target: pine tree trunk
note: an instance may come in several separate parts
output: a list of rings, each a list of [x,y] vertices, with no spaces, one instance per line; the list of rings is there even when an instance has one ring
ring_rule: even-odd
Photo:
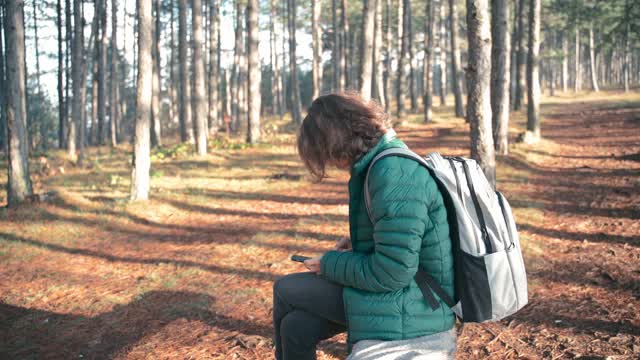
[[[106,14],[106,0],[99,0],[99,35],[99,51],[98,74],[98,117],[99,121],[98,130],[98,144],[104,144],[105,129],[106,121],[106,110],[107,88],[106,82],[107,60],[107,48],[108,46]]]
[[[91,125],[89,132],[89,144],[97,144],[98,115],[98,74],[99,52],[99,39],[98,35],[99,15],[99,11],[94,11],[94,18],[92,28],[96,30],[95,38],[89,40],[94,42],[94,48],[92,52],[92,102]]]
[[[33,15],[34,37],[34,44],[35,54],[36,70],[35,74],[36,80],[36,90],[39,94],[42,91],[41,82],[40,76],[41,78],[40,61],[40,53],[38,31],[38,6],[37,8],[38,1],[32,0],[33,10]]]
[[[516,75],[515,94],[513,106],[514,111],[520,110],[523,104],[526,74],[526,67],[524,43],[525,32],[524,29],[524,14],[525,0],[518,0],[518,13],[517,42],[517,64]]]
[[[382,54],[383,37],[382,36],[383,31],[382,26],[382,0],[376,0],[375,26],[374,35],[374,54],[373,58],[374,64],[374,73],[373,77],[374,83],[373,90],[374,88],[375,97],[379,102],[382,107],[386,107],[387,101],[385,97],[384,69],[385,63]]]
[[[359,71],[359,88],[360,94],[365,101],[371,100],[372,78],[373,54],[375,19],[376,0],[364,0],[362,16],[362,30],[363,37],[360,43],[360,52],[359,56],[360,60]]]
[[[400,50],[398,59],[397,78],[396,96],[397,106],[396,114],[399,122],[402,123],[405,115],[405,110],[404,106],[405,98],[404,82],[405,72],[405,59],[407,55],[409,45],[408,42],[408,35],[406,31],[406,18],[409,16],[405,16],[408,0],[400,0],[398,11],[398,20],[400,37],[398,37],[400,46]]]
[[[188,141],[194,143],[194,138],[191,118],[190,79],[187,61],[187,26],[186,15],[187,0],[178,0],[179,10],[179,21],[178,38],[180,90],[179,93],[179,111],[180,133],[182,142]]]
[[[539,66],[539,52],[541,0],[529,0],[530,5],[529,20],[529,34],[527,70],[528,95],[527,114],[527,132],[531,134],[534,141],[540,138],[540,113],[539,109],[540,103]]]
[[[58,98],[58,148],[61,149],[65,148],[66,144],[65,135],[66,131],[66,118],[67,110],[66,108],[67,104],[64,95],[64,84],[63,80],[64,66],[63,59],[64,61],[62,29],[62,0],[57,0],[56,8],[57,18],[58,53],[58,70],[57,74],[58,78],[57,90]]]
[[[491,128],[492,114],[490,98],[491,50],[491,38],[488,0],[467,0],[467,18],[469,53],[469,59],[467,71],[469,95],[468,94],[467,114],[470,123],[471,143],[471,157],[476,160],[484,172],[490,184],[495,188],[495,153]]]
[[[161,8],[160,0],[154,0],[153,8],[155,11],[153,30],[153,47],[152,51],[153,65],[152,94],[152,99],[151,134],[151,147],[162,146],[161,130],[160,111],[161,74],[160,63],[160,45],[159,47],[161,26],[160,22]]]
[[[288,1],[281,1],[282,5],[281,11],[282,27],[282,39],[281,70],[281,84],[282,82],[281,91],[281,110],[280,117],[283,118],[285,114],[288,110],[287,83],[287,74],[286,70],[288,66],[287,62],[288,52],[286,49],[288,42],[286,39],[286,35],[288,27],[288,18],[286,17]]]
[[[339,90],[342,91],[346,89],[350,81],[349,76],[349,69],[347,60],[350,56],[349,52],[350,46],[348,39],[349,31],[349,25],[348,21],[346,0],[341,0],[341,28],[340,53],[341,57],[340,62],[340,81]]]
[[[26,105],[25,71],[24,22],[24,0],[5,0],[4,6],[5,12],[4,34],[6,41],[6,90],[4,103],[8,134],[8,174],[7,191],[8,207],[14,207],[25,201],[33,192],[31,181],[29,176],[27,120]]]
[[[629,92],[630,82],[630,69],[629,71],[630,65],[629,55],[630,53],[630,39],[629,41],[630,33],[630,24],[629,19],[627,19],[625,28],[624,41],[623,59],[622,66],[622,74],[624,90],[625,92]],[[625,7],[628,8],[628,5]]]
[[[248,125],[246,142],[252,144],[257,143],[260,139],[261,132],[260,125],[260,119],[261,97],[260,91],[261,77],[260,60],[258,51],[259,43],[259,24],[258,20],[259,4],[258,0],[249,0],[247,6],[246,10],[248,41],[248,84],[249,88],[248,101]]]
[[[455,101],[455,113],[457,117],[465,117],[464,110],[460,69],[460,50],[458,44],[458,21],[457,10],[455,0],[449,0],[449,14],[451,30],[451,54],[452,58],[451,62],[452,82]],[[508,12],[508,4],[505,2],[506,11]],[[504,25],[505,31],[507,31],[506,24]],[[508,75],[508,66],[505,73]],[[508,43],[505,48],[509,48]],[[506,60],[506,64],[508,65],[508,60]],[[506,16],[508,19],[508,14]]]
[[[340,49],[340,37],[341,39],[340,30],[338,27],[338,17],[337,6],[338,8],[337,0],[332,0],[332,27],[333,33],[332,56],[332,69],[333,73],[332,82],[332,90],[336,93],[339,89],[340,81],[340,64],[341,60]]]
[[[441,106],[446,106],[447,84],[447,61],[446,46],[447,42],[446,23],[446,0],[440,0],[440,20],[439,43],[438,47],[440,48],[439,57],[439,83],[438,81],[440,100]]]
[[[279,27],[276,26],[277,14],[277,0],[270,0],[270,48],[271,76],[271,81],[272,113],[274,115],[281,113],[281,100],[280,96],[281,92],[281,86],[279,62],[279,58],[277,53],[278,37],[279,39],[278,32]]]
[[[170,58],[169,62],[170,76],[170,81],[171,85],[169,88],[171,100],[170,108],[170,118],[173,125],[180,124],[179,118],[178,103],[179,102],[177,88],[180,84],[176,84],[178,78],[177,69],[175,61],[175,50],[176,46],[175,39],[175,15],[174,0],[170,0],[170,9],[171,13],[170,18]]]
[[[322,36],[320,24],[321,0],[312,0],[312,46],[313,50],[312,69],[312,99],[318,98],[322,90]]]
[[[207,140],[208,136],[207,121],[207,102],[205,84],[205,76],[203,56],[203,34],[204,34],[202,22],[202,4],[201,0],[193,0],[192,17],[193,34],[192,32],[193,57],[192,61],[194,82],[192,90],[192,117],[195,131],[196,151],[199,156],[205,156],[207,153]]]
[[[7,149],[7,142],[8,140],[7,131],[5,101],[5,90],[2,91],[4,92],[0,92],[0,152],[5,153]],[[4,27],[4,7],[0,5],[0,89],[6,89],[5,72],[5,59],[3,39]]]
[[[384,80],[385,102],[384,106],[385,112],[389,112],[392,95],[392,66],[392,43],[391,20],[391,0],[386,0],[386,6],[385,10],[386,16],[386,24],[385,35],[386,39],[385,44],[385,73]]]
[[[578,93],[581,89],[581,70],[580,65],[581,67],[580,60],[580,33],[579,26],[576,25],[575,34],[575,63],[574,88],[574,92]]]
[[[209,43],[209,82],[208,115],[208,123],[210,136],[215,138],[219,125],[219,110],[218,106],[219,102],[219,90],[220,66],[219,53],[220,47],[218,43],[219,36],[218,32],[220,19],[219,8],[219,4],[217,0],[212,0],[209,5],[210,6]]]
[[[507,155],[508,151],[509,94],[510,64],[510,42],[508,26],[509,22],[509,2],[506,0],[492,0],[492,15],[491,19],[492,23],[492,53],[491,76],[491,94],[492,116],[493,134],[496,151],[499,155]]]
[[[591,23],[589,27],[589,54],[590,64],[591,82],[592,88],[594,92],[599,92],[599,89],[597,77],[596,62],[596,58],[594,44],[594,37],[593,24]]]
[[[150,153],[150,127],[153,80],[153,60],[152,56],[153,46],[152,0],[138,0],[138,59],[136,109],[134,152],[132,162],[131,193],[130,197],[132,201],[147,200],[149,191]]]
[[[112,26],[111,49],[111,72],[110,76],[111,82],[110,110],[111,130],[111,142],[112,146],[116,146],[118,142],[117,134],[118,134],[119,110],[118,103],[119,105],[118,92],[119,85],[118,64],[117,30],[117,14],[118,4],[117,0],[112,0]]]
[[[288,9],[289,39],[290,68],[291,84],[291,90],[292,96],[291,100],[292,114],[292,119],[295,124],[301,124],[302,120],[301,111],[300,94],[298,77],[297,73],[296,42],[296,7],[295,0],[288,0]]]
[[[411,113],[417,113],[417,101],[416,88],[414,56],[413,46],[414,40],[413,33],[411,1],[408,1],[405,11],[408,15],[406,19],[406,24],[408,36],[409,72],[409,85],[410,105],[410,109]]]
[[[84,140],[83,112],[84,102],[81,95],[83,84],[82,78],[84,63],[83,51],[84,35],[82,9],[82,0],[74,0],[74,32],[72,52],[73,54],[72,71],[73,83],[73,98],[72,119],[79,136],[74,136],[77,154],[73,154],[73,159],[77,159],[79,165],[81,165],[83,160]]]
[[[423,94],[424,116],[424,122],[429,123],[433,120],[432,103],[432,90],[433,86],[432,81],[432,75],[433,51],[434,19],[434,8],[433,0],[426,0],[426,4],[425,13],[426,13],[424,45],[424,54],[423,73],[424,79]]]
[[[562,88],[562,92],[565,93],[568,91],[568,80],[569,76],[568,71],[568,52],[569,54],[568,45],[568,39],[566,31],[562,31],[562,71],[561,76]]]
[[[66,84],[65,88],[66,90],[65,97],[68,105],[71,98],[69,93],[71,88],[71,72],[70,59],[72,55],[71,45],[73,40],[72,27],[72,23],[74,20],[71,14],[71,7],[70,0],[66,0],[66,7],[65,11],[66,23],[66,67]],[[71,107],[67,106],[67,115],[66,113],[68,127],[67,140],[67,153],[69,158],[74,162],[77,158],[77,152],[76,148],[77,144],[77,125],[72,115],[73,113],[73,108],[74,104],[72,102]]]

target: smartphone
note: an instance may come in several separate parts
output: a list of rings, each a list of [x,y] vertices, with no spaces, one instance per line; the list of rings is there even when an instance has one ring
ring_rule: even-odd
[[[293,255],[291,258],[292,261],[300,262],[304,262],[306,260],[311,258],[311,257],[299,255]]]

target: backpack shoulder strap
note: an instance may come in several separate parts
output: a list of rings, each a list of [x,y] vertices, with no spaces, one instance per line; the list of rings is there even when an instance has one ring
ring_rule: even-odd
[[[398,156],[407,158],[412,159],[417,161],[428,169],[430,169],[429,164],[419,155],[407,148],[399,147],[395,147],[393,148],[389,148],[383,151],[376,155],[369,165],[366,175],[364,185],[365,205],[368,215],[368,216],[372,223],[374,222],[373,215],[370,202],[371,202],[368,183],[370,172],[376,162],[386,157],[391,156]]]

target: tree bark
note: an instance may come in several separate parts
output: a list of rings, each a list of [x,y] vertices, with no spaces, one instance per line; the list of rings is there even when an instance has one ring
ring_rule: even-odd
[[[248,40],[248,84],[249,88],[248,103],[248,125],[246,142],[252,144],[259,143],[261,133],[260,122],[261,96],[260,91],[261,77],[260,60],[258,51],[259,45],[259,22],[258,18],[259,6],[258,0],[249,0],[246,9]]]
[[[515,94],[513,108],[516,111],[521,109],[523,103],[524,95],[526,72],[525,52],[524,45],[524,14],[525,0],[518,0],[518,10],[517,45],[517,64],[516,75]]]
[[[161,75],[160,62],[160,40],[161,22],[160,24],[161,7],[160,0],[154,0],[153,8],[155,12],[153,30],[153,47],[152,51],[153,65],[152,94],[152,99],[151,134],[151,147],[162,146],[160,111]]]
[[[176,84],[178,77],[175,60],[175,46],[176,48],[175,39],[175,15],[174,0],[170,0],[170,9],[171,13],[170,18],[170,58],[169,62],[170,74],[170,81],[171,85],[169,88],[171,100],[169,117],[173,125],[180,124],[178,106],[178,93],[176,89],[180,84]]]
[[[187,0],[178,0],[179,10],[178,48],[179,54],[179,66],[180,88],[179,95],[180,99],[179,104],[179,115],[181,142],[185,141],[194,142],[193,128],[191,125],[191,119],[190,82],[187,60],[187,28],[186,15]]]
[[[416,86],[415,73],[413,43],[414,42],[412,21],[413,15],[412,17],[411,1],[409,1],[406,8],[404,12],[407,13],[406,21],[406,25],[408,36],[409,72],[409,84],[410,106],[410,113],[417,113],[417,103]]]
[[[580,65],[581,67],[580,60],[580,30],[577,24],[577,20],[576,18],[575,39],[575,67],[574,72],[575,70],[574,81],[574,92],[578,93],[581,89],[581,70]]]
[[[279,58],[277,53],[278,37],[279,39],[278,32],[279,27],[276,26],[277,14],[277,0],[270,0],[270,51],[271,73],[271,86],[272,108],[272,113],[273,115],[281,113],[281,100],[280,96],[281,92],[281,86],[279,62]]]
[[[207,121],[207,102],[205,84],[205,76],[203,56],[203,39],[202,10],[202,4],[201,0],[193,0],[192,17],[192,23],[193,29],[192,37],[193,51],[192,55],[193,73],[194,82],[192,90],[192,117],[195,131],[196,141],[196,151],[199,156],[205,156],[207,153],[207,140],[208,136]]]
[[[425,10],[426,18],[425,24],[424,51],[423,74],[424,78],[423,94],[424,116],[424,122],[429,123],[433,120],[432,103],[432,90],[433,86],[432,81],[432,75],[433,51],[434,19],[434,11],[433,0],[426,0],[426,6]]]
[[[153,74],[152,54],[153,40],[152,7],[152,0],[138,0],[138,59],[136,109],[134,152],[132,162],[131,193],[129,198],[133,201],[147,200],[149,192],[150,150],[150,128]]]
[[[568,80],[569,76],[568,71],[568,52],[569,54],[568,45],[568,39],[566,31],[562,31],[562,70],[561,74],[562,90],[563,93],[566,93],[568,89]]]
[[[465,117],[464,110],[460,69],[460,50],[458,44],[458,20],[456,4],[456,0],[449,0],[449,14],[451,30],[451,55],[452,59],[451,62],[452,82],[455,101],[455,113],[457,117]],[[502,1],[505,5],[506,10],[508,13],[508,2]],[[505,48],[509,48],[508,43]],[[508,76],[508,67],[506,70]],[[505,23],[505,31],[507,31]],[[508,64],[508,60],[505,62]]]
[[[397,101],[397,110],[396,112],[399,122],[402,122],[405,115],[405,110],[404,106],[405,98],[404,83],[405,71],[405,60],[409,46],[407,37],[406,26],[407,11],[404,11],[407,7],[408,0],[401,0],[398,9],[398,13],[399,33],[400,53],[398,58],[397,79],[396,97]]]
[[[491,19],[492,23],[492,53],[491,76],[491,96],[493,135],[496,152],[500,155],[507,155],[508,151],[509,94],[510,64],[510,42],[508,26],[509,22],[509,2],[505,0],[492,0],[492,15]]]
[[[630,33],[630,21],[628,17],[629,11],[629,6],[627,0],[625,3],[625,9],[627,9],[625,19],[626,17],[626,22],[624,38],[624,48],[623,52],[622,73],[624,91],[629,93],[630,81],[630,62],[629,58],[630,50],[630,39],[629,41]]]
[[[0,92],[0,152],[6,153],[7,149],[8,136],[7,133],[6,114],[5,94],[6,90],[3,90],[3,92]],[[3,39],[4,35],[4,6],[0,4],[0,89],[6,89],[5,72],[5,62],[4,43]]]
[[[592,88],[594,92],[599,92],[598,80],[597,79],[596,59],[594,41],[594,37],[593,24],[591,23],[589,27],[589,52],[590,64],[591,82]]]
[[[446,30],[446,0],[440,0],[440,27],[438,43],[439,50],[439,81],[438,81],[440,100],[441,106],[446,106],[447,84],[447,62],[446,45],[447,41]]]
[[[210,136],[215,137],[219,127],[219,109],[220,67],[220,45],[219,41],[220,37],[219,31],[220,23],[220,13],[219,2],[216,0],[210,2],[210,7],[209,50],[209,90],[208,123]]]
[[[72,73],[73,79],[73,102],[72,115],[76,130],[79,136],[74,136],[77,153],[72,153],[72,159],[77,160],[80,165],[82,164],[84,149],[84,135],[83,112],[84,103],[81,92],[84,85],[82,78],[84,63],[83,51],[84,35],[82,9],[82,0],[74,0],[74,32],[72,52],[73,54]]]
[[[385,63],[382,54],[383,37],[382,36],[383,31],[382,26],[382,0],[376,0],[375,22],[374,39],[374,53],[373,57],[374,65],[373,76],[374,86],[373,86],[375,97],[379,102],[382,107],[386,107],[385,89],[384,76],[383,77]]]
[[[73,40],[72,23],[74,20],[71,13],[71,5],[70,0],[66,0],[65,6],[66,28],[66,67],[66,77],[65,96],[67,104],[69,104],[71,97],[69,93],[71,88],[71,72],[70,59],[72,55],[71,45]],[[77,145],[77,129],[76,124],[72,115],[73,111],[73,103],[71,103],[71,107],[67,106],[67,112],[66,117],[68,133],[67,134],[67,152],[68,156],[72,161],[76,161],[77,153],[76,147]]]
[[[362,30],[363,37],[360,43],[360,51],[359,88],[360,94],[365,101],[371,100],[372,78],[373,54],[375,19],[376,0],[364,0],[362,16]]]
[[[66,114],[68,113],[66,108],[67,104],[64,95],[64,81],[63,76],[65,69],[63,59],[64,61],[63,45],[64,41],[62,35],[62,0],[57,0],[56,8],[57,18],[58,53],[58,70],[57,74],[58,78],[57,90],[58,98],[58,148],[61,149],[65,148],[66,144],[65,135],[66,131]]]
[[[31,181],[29,176],[27,120],[26,105],[25,71],[24,24],[24,0],[4,0],[5,15],[4,32],[6,43],[6,88],[4,102],[8,133],[8,172],[7,191],[8,207],[14,207],[25,201],[33,192]]]
[[[322,90],[322,77],[323,73],[322,62],[322,35],[320,23],[321,4],[321,0],[312,0],[312,46],[313,50],[312,71],[312,83],[313,88],[312,99],[318,98]]]
[[[386,0],[386,6],[385,10],[386,16],[386,37],[385,52],[386,50],[385,59],[385,73],[384,80],[385,102],[384,106],[385,112],[389,112],[392,95],[392,66],[391,68],[392,62],[392,43],[391,20],[391,0]]]
[[[117,31],[117,18],[118,0],[112,0],[112,26],[111,49],[111,72],[110,76],[111,82],[110,111],[111,133],[111,142],[112,146],[116,146],[118,142],[117,134],[118,136],[119,108],[118,106],[119,102],[119,86],[118,63]]]
[[[490,80],[491,68],[491,38],[488,0],[467,0],[467,19],[469,51],[468,76],[468,86],[469,92],[467,108],[467,114],[470,122],[471,144],[471,157],[477,161],[491,185],[495,188],[495,154],[491,126]]]
[[[341,0],[341,28],[340,53],[341,57],[340,62],[340,81],[339,90],[341,91],[345,90],[350,82],[349,73],[348,60],[350,53],[350,45],[348,40],[349,32],[349,25],[348,21],[346,0]]]
[[[541,0],[529,0],[530,5],[529,20],[529,34],[527,72],[528,93],[527,116],[527,132],[531,133],[532,137],[534,141],[540,138],[540,115],[539,111],[540,99],[539,68],[539,51]]]
[[[332,56],[332,69],[333,73],[332,82],[332,88],[335,93],[339,90],[340,80],[340,64],[341,60],[340,51],[340,39],[341,37],[340,30],[338,27],[338,17],[337,6],[338,8],[337,0],[332,0],[332,27],[333,33]]]
[[[107,60],[107,50],[108,46],[106,12],[106,0],[99,0],[99,32],[99,45],[98,80],[98,117],[99,121],[98,130],[98,144],[104,144],[105,129],[106,121],[106,110],[107,88],[106,82]]]
[[[298,77],[297,72],[296,47],[296,7],[295,0],[288,0],[288,9],[289,39],[290,69],[291,83],[291,90],[292,96],[291,100],[292,114],[292,120],[297,124],[301,124],[302,120],[301,111],[300,94]]]

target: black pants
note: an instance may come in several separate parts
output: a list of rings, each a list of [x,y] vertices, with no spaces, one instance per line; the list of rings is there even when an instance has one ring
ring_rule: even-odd
[[[316,346],[320,341],[331,337],[346,330],[346,324],[342,294],[342,286],[328,281],[311,272],[289,274],[279,279],[274,283],[273,292],[273,318],[275,334],[275,356],[277,360],[297,360],[316,359]]]

